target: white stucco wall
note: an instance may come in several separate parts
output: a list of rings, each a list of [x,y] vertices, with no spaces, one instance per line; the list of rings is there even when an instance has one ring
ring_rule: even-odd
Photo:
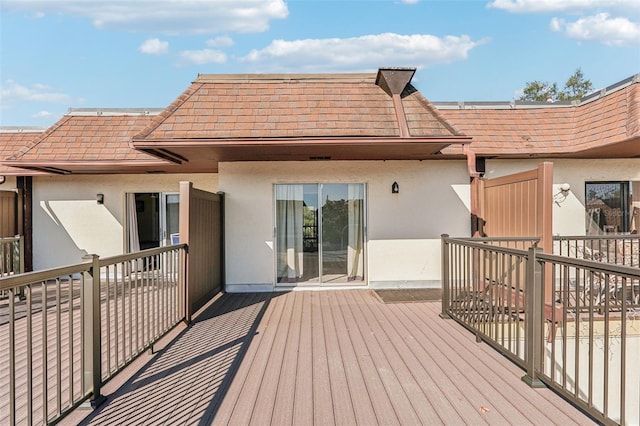
[[[5,176],[5,180],[4,183],[0,184],[0,191],[5,191],[12,190],[16,188],[16,176]],[[3,174],[1,173],[0,173],[1,176]]]
[[[554,165],[554,194],[559,193],[559,186],[563,183],[569,183],[571,187],[570,192],[566,198],[560,197],[556,198],[559,202],[553,206],[553,235],[584,235],[586,230],[585,217],[585,182],[596,181],[640,181],[640,159],[594,159],[572,160],[556,159],[550,160],[536,159],[534,160],[487,160],[485,178],[492,178],[535,168],[543,161],[551,161]]]
[[[129,192],[179,192],[179,181],[190,181],[194,183],[194,187],[209,191],[217,191],[218,183],[217,174],[151,174],[137,175],[101,175],[39,176],[33,178],[33,258],[35,270],[43,269],[81,262],[84,255],[95,253],[102,257],[116,255],[124,253],[125,194]],[[95,201],[98,193],[104,194],[104,204],[100,205]]]
[[[440,279],[440,234],[469,236],[469,196],[466,163],[462,161],[365,161],[359,162],[279,162],[222,163],[219,167],[220,190],[225,192],[226,218],[226,279],[229,290],[245,291],[271,288],[274,282],[274,255],[273,250],[274,226],[273,185],[279,183],[365,183],[367,187],[367,266],[366,277],[370,286],[437,286]],[[391,185],[396,180],[400,187],[400,194],[391,194]]]

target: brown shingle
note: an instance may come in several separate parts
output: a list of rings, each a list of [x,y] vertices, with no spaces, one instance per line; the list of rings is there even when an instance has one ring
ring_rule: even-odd
[[[375,74],[357,75],[338,75],[278,76],[201,76],[154,121],[154,127],[135,137],[136,140],[205,139],[308,137],[399,137],[400,133],[392,98],[375,84]],[[411,137],[449,137],[455,134],[432,109],[425,107],[427,101],[416,92],[402,98]]]
[[[512,109],[480,107],[476,110],[468,106],[463,109],[441,109],[440,113],[451,124],[473,138],[472,146],[475,153],[480,155],[569,154],[624,141],[639,135],[640,109],[637,103],[640,91],[640,84],[633,84],[581,105],[563,107],[542,105],[536,108]],[[453,154],[452,148],[446,148],[442,153]]]
[[[41,135],[44,129],[32,130],[33,129],[20,130],[16,129],[15,131],[0,131],[0,160],[3,160],[17,152],[23,149],[36,138]],[[26,175],[39,174],[36,172],[19,168],[7,166],[0,164],[0,175]]]
[[[142,131],[151,122],[151,117],[142,115],[137,116],[125,115],[104,115],[100,116],[70,115],[64,117],[57,123],[37,138],[31,141],[31,145],[26,152],[15,149],[9,159],[25,162],[42,161],[75,161],[98,160],[123,161],[158,160],[149,155],[133,149],[129,145],[132,136]]]

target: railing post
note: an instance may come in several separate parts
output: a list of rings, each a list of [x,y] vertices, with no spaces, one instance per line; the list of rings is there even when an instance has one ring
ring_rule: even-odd
[[[100,264],[98,255],[94,254],[83,257],[86,259],[92,259],[92,265],[88,271],[84,274],[83,287],[83,304],[84,308],[83,327],[84,332],[83,341],[84,377],[88,388],[84,391],[91,390],[92,394],[90,401],[92,407],[94,408],[101,404],[106,399],[101,394],[101,323],[100,300]]]
[[[19,269],[18,273],[22,274],[25,272],[24,251],[24,236],[19,235],[18,245],[18,249],[19,251],[18,255]],[[19,296],[21,300],[25,299],[25,286],[21,286],[19,292]]]
[[[442,281],[442,301],[440,317],[444,319],[449,319],[450,317],[449,313],[450,289],[450,279],[449,270],[450,264],[449,249],[448,234],[441,234],[441,253],[442,263],[441,267]]]
[[[525,297],[525,304],[526,308],[525,323],[526,328],[525,339],[525,361],[527,374],[521,378],[531,387],[536,388],[545,387],[544,383],[538,379],[537,372],[541,365],[541,361],[543,354],[543,337],[544,287],[542,267],[538,261],[536,254],[542,250],[537,247],[529,247],[526,266]]]

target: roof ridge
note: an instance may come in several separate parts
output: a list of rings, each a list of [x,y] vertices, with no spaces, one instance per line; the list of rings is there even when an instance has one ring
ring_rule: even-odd
[[[438,121],[441,124],[455,136],[467,136],[463,131],[450,124],[443,116],[438,110],[420,91],[416,89],[413,94],[417,94],[417,99]],[[414,86],[410,84],[411,88]]]
[[[640,82],[640,72],[601,89],[598,89],[584,96],[580,100],[568,101],[557,101],[553,102],[539,101],[523,101],[519,100],[503,101],[431,101],[437,109],[533,109],[562,108],[581,107],[610,95]]]
[[[48,128],[33,139],[33,140],[10,156],[5,158],[6,161],[17,161],[34,148],[42,142],[45,138],[56,130],[60,127],[70,119],[70,116],[65,115],[53,125]]]
[[[629,90],[626,97],[627,107],[627,122],[625,126],[628,138],[640,135],[640,86],[637,88]],[[637,82],[640,82],[640,74],[637,74]]]
[[[105,108],[101,107],[96,107],[92,108],[69,108],[67,113],[64,115],[71,116],[129,116],[133,115],[138,116],[142,116],[157,115],[165,109],[163,108],[118,108],[120,107],[113,108],[109,107]]]
[[[311,81],[334,82],[363,82],[374,81],[376,77],[376,73],[326,73],[306,74],[283,73],[279,74],[199,74],[194,82],[203,83],[234,83],[239,82],[246,83],[279,82],[284,83],[292,81]]]
[[[149,135],[169,117],[182,105],[196,93],[198,89],[202,87],[205,84],[195,81],[170,104],[159,113],[155,115],[149,124],[139,133],[131,138],[129,142],[129,148],[136,149],[132,143],[135,140],[145,139]]]

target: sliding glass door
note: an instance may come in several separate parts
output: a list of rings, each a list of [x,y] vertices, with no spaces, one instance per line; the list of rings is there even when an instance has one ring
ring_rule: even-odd
[[[277,284],[282,285],[307,284],[327,284],[364,283],[364,184],[287,184],[275,186],[276,248],[276,262]]]

